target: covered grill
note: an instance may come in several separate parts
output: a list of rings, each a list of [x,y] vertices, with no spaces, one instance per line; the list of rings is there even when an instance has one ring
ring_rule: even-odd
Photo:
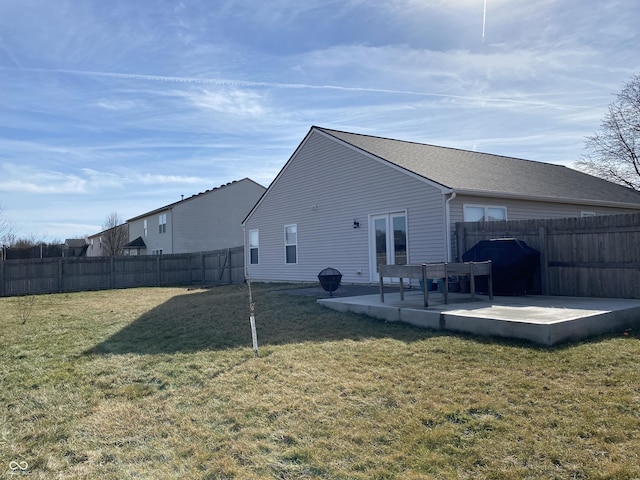
[[[341,281],[342,275],[338,270],[334,268],[329,267],[322,270],[318,275],[318,277],[320,284],[324,290],[329,292],[331,297],[333,291],[337,290],[339,286]]]
[[[479,242],[462,255],[463,262],[492,260],[493,288],[495,294],[512,295],[522,295],[533,289],[534,274],[540,263],[540,255],[538,251],[528,246],[523,241],[513,238],[485,240]],[[488,292],[487,278],[481,277],[476,281],[476,290],[480,292]]]

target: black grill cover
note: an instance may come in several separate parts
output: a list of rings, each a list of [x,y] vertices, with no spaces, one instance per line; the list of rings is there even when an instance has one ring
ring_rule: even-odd
[[[540,255],[538,251],[528,246],[522,241],[511,238],[480,241],[469,250],[462,255],[463,262],[492,260],[493,289],[495,294],[510,295],[522,295],[533,288],[533,276],[540,263]],[[476,291],[488,293],[488,278],[483,276],[476,279]]]

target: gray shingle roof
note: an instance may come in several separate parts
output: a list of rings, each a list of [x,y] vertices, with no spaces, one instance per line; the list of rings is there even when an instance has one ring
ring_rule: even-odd
[[[640,193],[633,190],[575,170],[564,166],[503,156],[352,133],[317,127],[313,128],[347,143],[361,150],[439,184],[459,192],[528,198],[545,198],[564,199],[589,203],[607,203],[634,204],[640,207]]]

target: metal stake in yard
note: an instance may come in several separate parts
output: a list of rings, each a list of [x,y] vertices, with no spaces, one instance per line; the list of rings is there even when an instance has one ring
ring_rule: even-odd
[[[252,299],[252,294],[250,278],[247,276],[247,282],[249,289],[250,316],[250,321],[252,337],[254,356],[257,357],[259,356],[258,349],[257,333],[256,329],[255,316],[255,304]]]

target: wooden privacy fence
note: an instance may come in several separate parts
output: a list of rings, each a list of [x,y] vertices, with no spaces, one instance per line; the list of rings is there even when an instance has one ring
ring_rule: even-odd
[[[0,296],[12,296],[51,293],[153,286],[189,285],[197,284],[204,285],[239,283],[244,282],[244,248],[243,246],[207,252],[151,256],[85,257],[52,258],[0,261]]]
[[[619,298],[640,298],[640,214],[624,214],[580,218],[456,223],[457,252],[459,257],[479,241],[498,238],[517,238],[540,252],[541,263],[535,282],[541,294],[552,295],[585,296]]]

